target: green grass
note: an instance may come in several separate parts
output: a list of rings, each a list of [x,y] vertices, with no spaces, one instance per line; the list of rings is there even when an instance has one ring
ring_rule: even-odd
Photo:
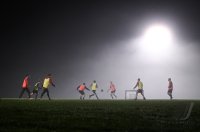
[[[186,107],[190,104],[191,100],[176,100],[172,101],[162,100],[133,101],[117,100],[99,100],[101,101],[93,100],[86,100],[82,101],[78,100],[54,100],[50,101],[46,100],[17,100],[0,99],[0,131],[21,131],[19,132],[28,131],[32,132],[41,131],[46,131],[50,132],[65,131],[153,131],[157,132],[166,131],[174,131],[195,132],[200,130],[200,101],[191,101],[195,103],[195,104],[189,119],[185,121],[180,121],[179,118],[184,116],[184,112]]]

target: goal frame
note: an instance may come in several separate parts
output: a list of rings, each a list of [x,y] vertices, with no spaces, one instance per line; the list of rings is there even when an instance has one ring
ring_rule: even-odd
[[[128,92],[132,92],[136,94],[137,90],[125,90],[125,100],[129,99],[127,98],[127,94]]]

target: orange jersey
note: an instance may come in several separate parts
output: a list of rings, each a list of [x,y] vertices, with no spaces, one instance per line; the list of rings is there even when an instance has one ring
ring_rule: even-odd
[[[27,88],[28,86],[28,77],[29,76],[25,77],[24,82],[23,80],[22,88]]]
[[[86,86],[84,85],[80,85],[79,90],[80,91],[84,91]]]
[[[115,85],[113,84],[110,85],[110,90],[112,91],[116,91]]]

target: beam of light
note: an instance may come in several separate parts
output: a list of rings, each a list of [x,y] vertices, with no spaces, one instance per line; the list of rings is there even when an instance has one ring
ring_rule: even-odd
[[[141,40],[143,40],[140,42],[142,42],[140,46],[141,46],[141,48],[144,52],[144,53],[152,56],[153,57],[159,56],[160,57],[164,55],[165,55],[165,53],[169,52],[170,48],[171,48],[172,40],[172,34],[170,30],[167,26],[159,24],[157,24],[148,28],[145,32]]]

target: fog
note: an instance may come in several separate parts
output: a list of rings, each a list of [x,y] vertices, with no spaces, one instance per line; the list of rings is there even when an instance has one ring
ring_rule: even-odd
[[[75,61],[71,63],[72,70],[68,70],[63,67],[61,75],[57,75],[58,78],[62,78],[62,80],[57,80],[58,89],[56,90],[52,88],[53,92],[53,96],[60,98],[67,98],[72,99],[79,98],[79,94],[76,88],[81,83],[85,82],[88,87],[92,81],[96,80],[99,87],[97,93],[101,99],[110,99],[109,93],[106,92],[109,87],[109,82],[112,81],[116,86],[118,99],[124,99],[125,90],[132,90],[135,85],[138,77],[140,78],[144,85],[145,95],[147,99],[168,99],[167,91],[168,83],[168,78],[171,77],[174,84],[174,88],[173,95],[175,99],[199,99],[199,95],[200,91],[199,89],[200,81],[199,74],[200,76],[199,67],[200,63],[199,54],[199,48],[197,44],[193,43],[188,43],[178,40],[174,40],[171,46],[168,50],[164,50],[156,55],[146,53],[139,48],[140,43],[140,39],[137,38],[133,39],[130,38],[130,40],[118,42],[114,44],[109,44],[102,50],[97,50],[97,53],[90,57],[82,59],[83,60],[78,59],[79,63]],[[86,97],[87,99],[90,92],[86,91]],[[104,90],[104,92],[100,92],[100,88]]]
[[[56,88],[50,87],[50,97],[55,98],[79,99],[79,94],[76,89],[78,85],[85,82],[88,87],[92,81],[96,80],[99,86],[97,93],[101,99],[110,99],[109,93],[106,92],[109,87],[109,82],[113,81],[117,88],[117,93],[118,99],[124,99],[125,90],[131,90],[135,85],[138,78],[143,82],[145,95],[147,99],[169,99],[167,94],[168,78],[172,78],[174,85],[173,95],[175,99],[199,99],[199,95],[200,72],[198,68],[200,64],[199,27],[199,8],[197,3],[180,1],[166,2],[129,1],[125,2],[101,1],[86,2],[81,1],[70,2],[43,2],[25,2],[8,3],[4,6],[5,10],[11,10],[5,13],[3,17],[4,27],[2,41],[2,63],[1,90],[0,97],[18,97],[21,90],[21,85],[25,74],[29,73],[31,75],[30,82],[30,90],[32,90],[36,81],[41,80],[48,73],[52,73]],[[149,26],[160,22],[165,25],[169,26],[173,38],[171,44],[166,46],[165,36],[160,38],[159,34],[155,35],[160,41],[157,51],[147,40],[144,44],[143,40],[145,30],[149,28]],[[86,91],[87,99],[90,92]],[[99,92],[102,88],[105,92]]]
[[[62,60],[57,58],[56,62],[54,66],[45,70],[40,68],[39,64],[34,68],[38,70],[32,70],[31,74],[30,85],[32,90],[34,83],[43,77],[46,73],[50,72],[53,74],[53,78],[57,88],[50,87],[50,96],[53,98],[79,99],[79,92],[76,90],[77,86],[84,82],[85,82],[88,87],[95,79],[99,86],[97,93],[101,99],[110,99],[111,97],[107,91],[109,87],[109,83],[111,80],[115,84],[117,89],[116,94],[120,100],[125,98],[125,90],[132,90],[135,85],[138,77],[140,78],[144,85],[144,92],[147,99],[168,99],[167,91],[168,83],[168,78],[171,77],[174,84],[174,89],[173,93],[174,99],[200,99],[199,95],[200,91],[199,87],[200,83],[200,73],[199,69],[200,63],[200,55],[198,43],[192,42],[188,42],[182,39],[174,39],[170,47],[154,54],[154,52],[146,52],[141,45],[141,36],[130,38],[126,40],[104,43],[99,43],[97,47],[95,48],[91,46],[81,52],[77,52],[75,57],[70,55],[71,59]],[[10,90],[14,90],[18,89],[18,92],[12,92],[8,97],[17,97],[19,93],[24,71],[20,75],[18,74],[12,76],[11,78],[17,78],[10,88]],[[86,91],[86,97],[88,100],[88,96],[91,92]],[[29,67],[30,71],[34,67]],[[104,92],[99,91],[103,88]],[[12,84],[8,84],[9,87]]]

